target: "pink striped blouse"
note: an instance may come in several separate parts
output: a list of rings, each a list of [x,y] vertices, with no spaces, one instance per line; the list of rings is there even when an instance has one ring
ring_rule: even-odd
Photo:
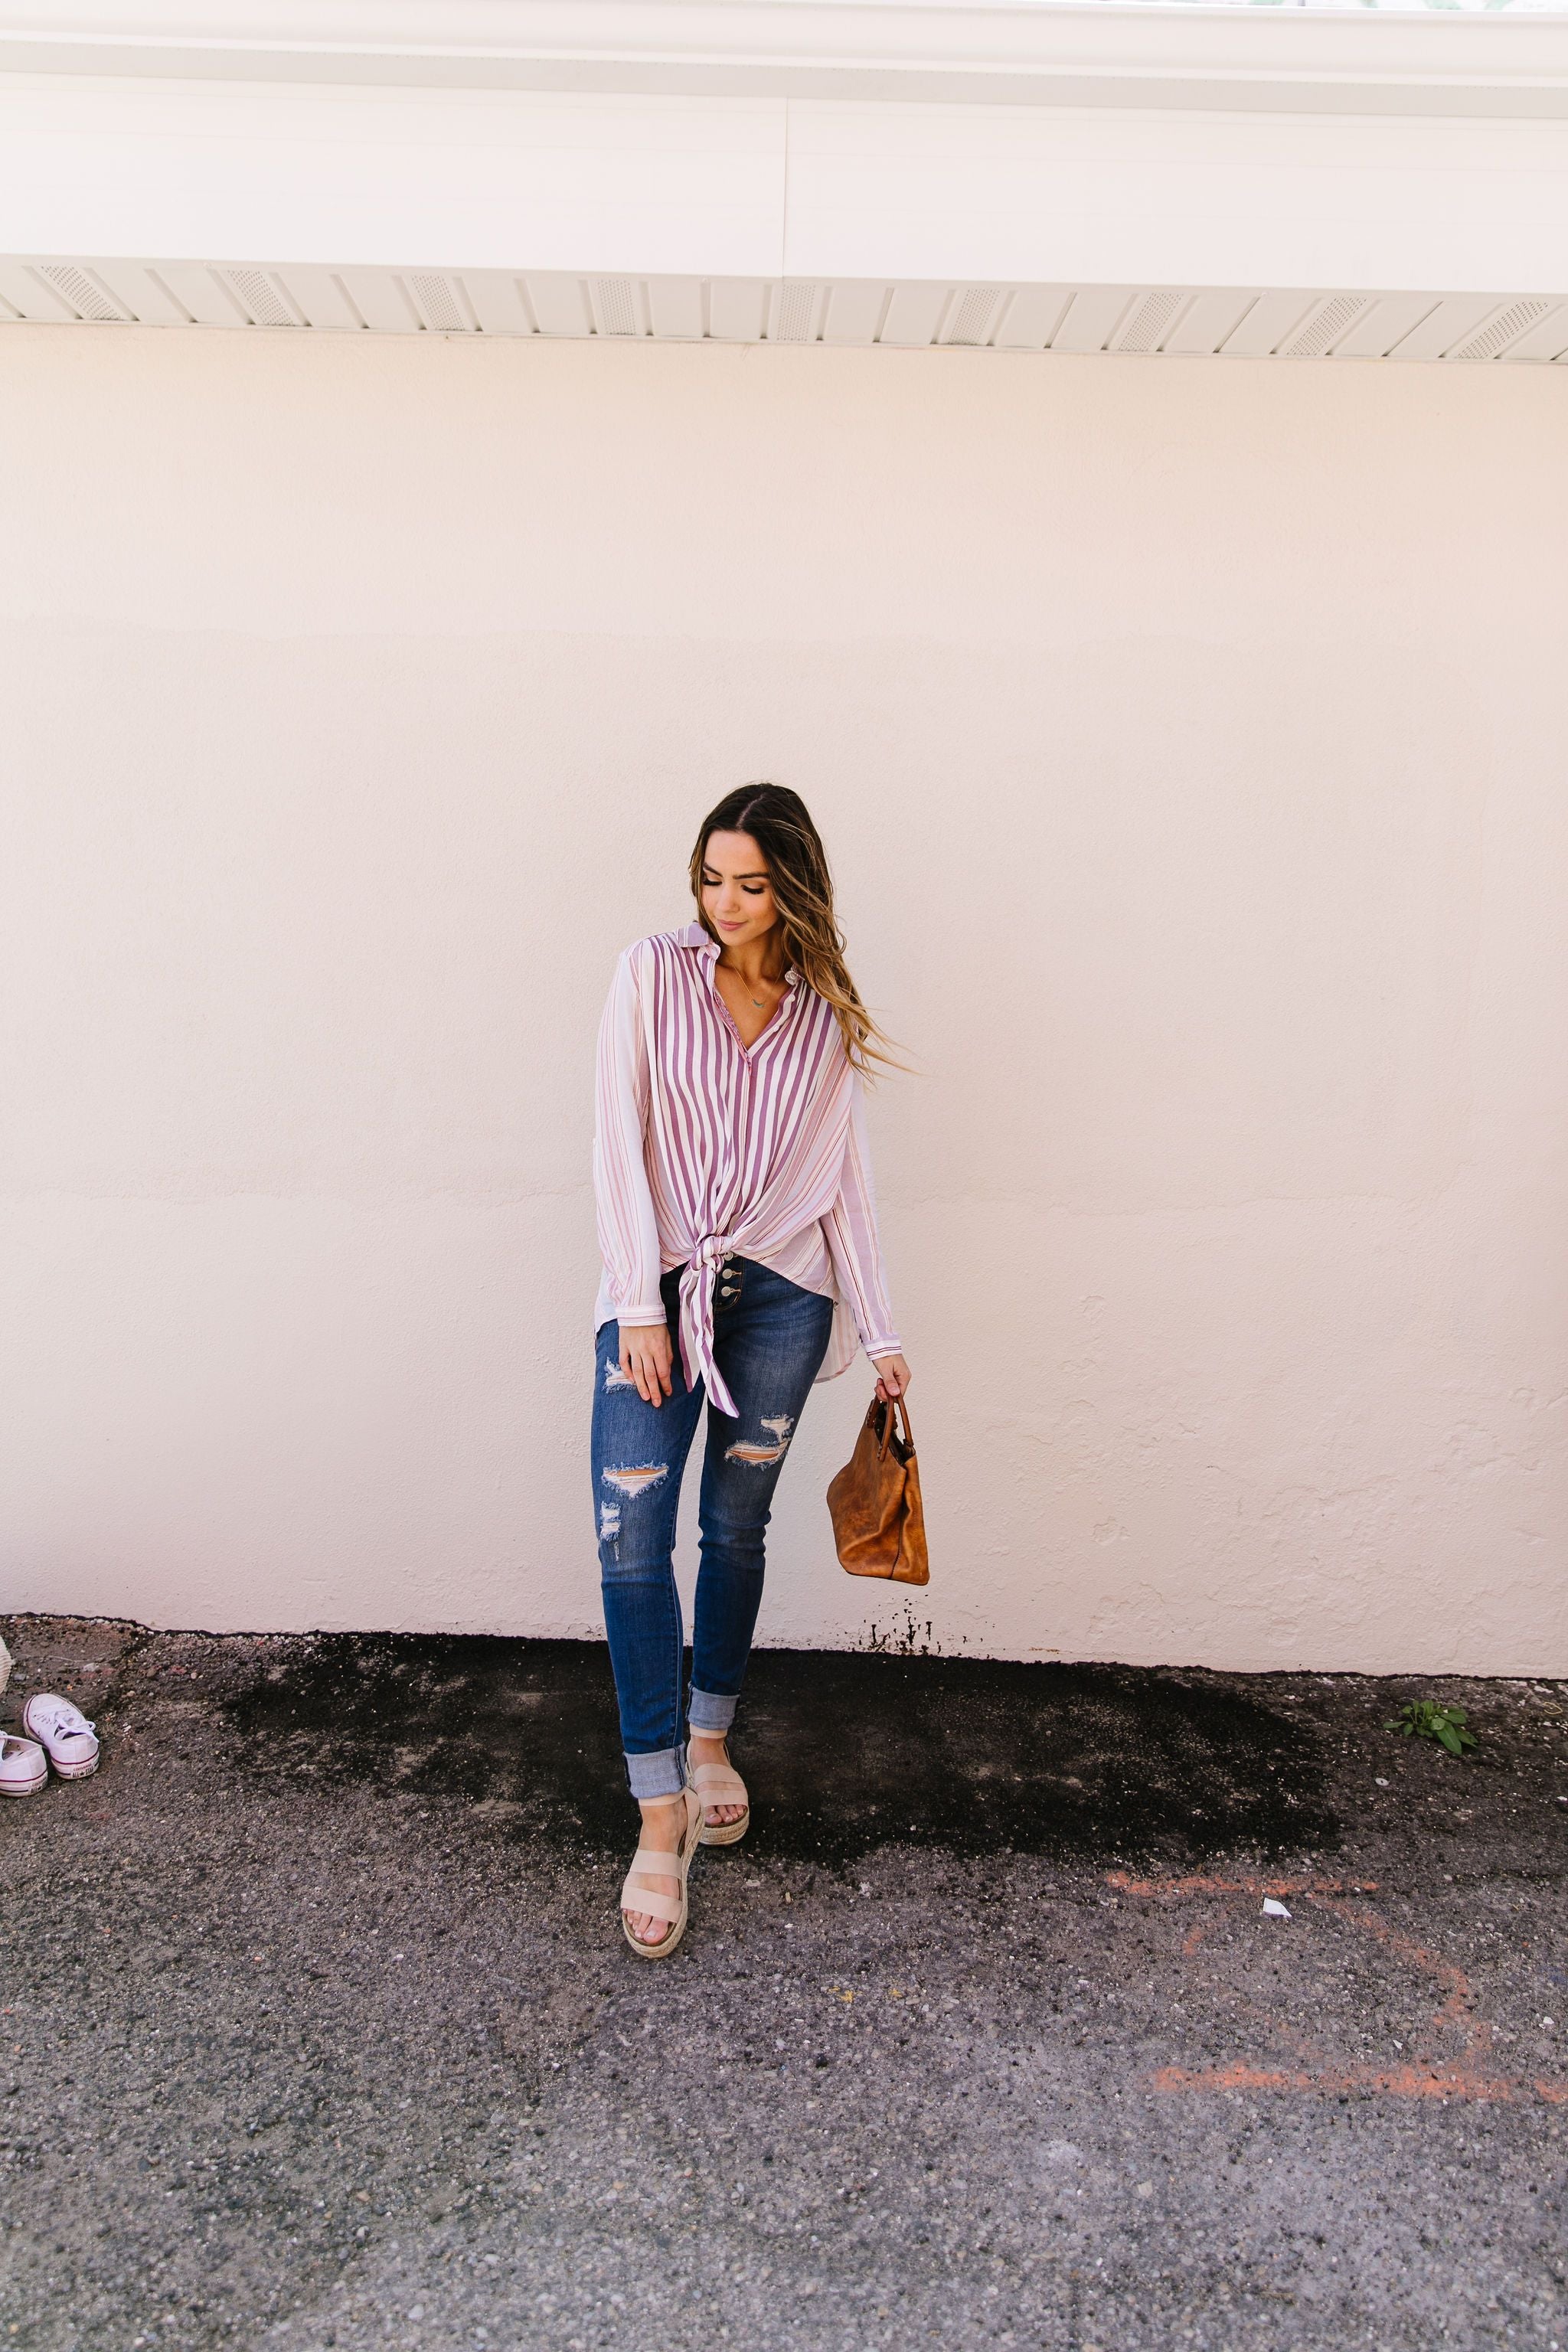
[[[713,1361],[712,1272],[730,1253],[764,1265],[802,1287],[836,1300],[834,1328],[819,1379],[834,1378],[852,1361],[858,1339],[873,1358],[901,1350],[884,1289],[859,1077],[849,1062],[833,1011],[791,968],[784,998],[763,1031],[747,1049],[712,978],[719,948],[696,923],[639,940],[621,956],[599,1029],[595,1181],[604,1276],[595,1307],[595,1328],[611,1319],[645,1327],[665,1319],[658,1282],[665,1270],[682,1265],[679,1329],[683,1369],[689,1385],[700,1375],[715,1407],[732,1414],[734,1402]]]

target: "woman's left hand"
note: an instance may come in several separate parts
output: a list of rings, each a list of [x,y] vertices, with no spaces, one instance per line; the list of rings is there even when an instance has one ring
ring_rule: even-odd
[[[909,1364],[901,1353],[872,1359],[878,1376],[876,1391],[877,1401],[885,1402],[906,1394],[912,1377]]]

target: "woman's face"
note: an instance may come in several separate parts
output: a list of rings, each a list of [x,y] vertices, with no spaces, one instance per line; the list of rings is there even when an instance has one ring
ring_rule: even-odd
[[[743,947],[763,938],[778,921],[778,912],[763,854],[752,837],[743,833],[716,832],[709,838],[700,876],[700,905],[724,947]]]

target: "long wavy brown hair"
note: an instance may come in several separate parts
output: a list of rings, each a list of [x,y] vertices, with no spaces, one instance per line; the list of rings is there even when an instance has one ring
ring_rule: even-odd
[[[701,903],[701,876],[710,837],[715,833],[740,832],[754,839],[761,849],[778,909],[785,955],[811,988],[833,1008],[851,1066],[867,1076],[875,1076],[875,1066],[903,1067],[891,1043],[869,1013],[847,967],[844,940],[835,917],[831,875],[823,842],[803,801],[793,790],[766,782],[745,785],[726,795],[703,819],[690,861],[689,877],[700,924],[717,940]]]

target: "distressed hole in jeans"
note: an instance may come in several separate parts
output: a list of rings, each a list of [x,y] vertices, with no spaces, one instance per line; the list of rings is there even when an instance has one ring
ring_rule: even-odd
[[[604,1483],[626,1498],[635,1498],[661,1483],[668,1475],[668,1465],[645,1465],[617,1468],[605,1467],[601,1474]]]
[[[624,1370],[618,1359],[612,1359],[605,1365],[603,1384],[604,1391],[607,1392],[622,1389],[635,1389],[636,1383],[631,1374]]]
[[[599,1536],[601,1541],[613,1542],[619,1536],[621,1521],[621,1509],[619,1505],[614,1505],[608,1502],[601,1502],[599,1512]]]
[[[770,1441],[739,1441],[727,1449],[725,1458],[752,1466],[770,1466],[781,1460],[786,1449],[794,1424],[793,1417],[791,1416],[761,1417],[760,1427],[772,1433]]]

